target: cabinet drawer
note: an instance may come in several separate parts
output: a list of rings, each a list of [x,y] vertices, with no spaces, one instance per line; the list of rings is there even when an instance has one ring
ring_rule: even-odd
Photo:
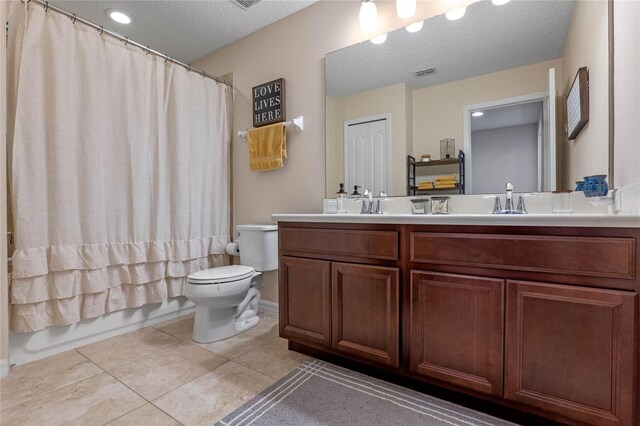
[[[412,262],[468,266],[574,275],[632,279],[636,277],[635,258],[635,240],[631,238],[552,236],[446,233],[412,232],[410,236],[410,258]]]
[[[295,228],[281,228],[280,233],[280,242],[281,250],[301,254],[315,254],[336,255],[387,260],[397,260],[399,256],[399,237],[397,231],[380,231],[329,229]]]

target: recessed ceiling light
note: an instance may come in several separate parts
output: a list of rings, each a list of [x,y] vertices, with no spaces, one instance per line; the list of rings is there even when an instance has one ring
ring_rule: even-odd
[[[384,34],[371,38],[371,42],[375,44],[381,44],[385,42],[387,38],[387,34],[385,32]]]
[[[497,6],[500,6],[505,4],[509,2],[511,0],[492,0],[492,3]]]
[[[423,27],[424,21],[418,21],[420,22],[416,22],[407,26],[406,25],[406,30],[411,33],[414,33],[420,31]]]
[[[127,14],[124,12],[119,10],[107,9],[106,11],[105,9],[105,14],[111,18],[114,21],[121,24],[129,24],[132,22],[132,18]]]
[[[466,11],[466,6],[464,6],[452,10],[450,11],[445,14],[447,18],[448,19],[454,21],[452,20],[457,20],[461,18],[465,15]]]
[[[480,117],[484,115],[485,114],[481,111],[475,111],[477,112],[473,112],[472,115],[474,117]]]

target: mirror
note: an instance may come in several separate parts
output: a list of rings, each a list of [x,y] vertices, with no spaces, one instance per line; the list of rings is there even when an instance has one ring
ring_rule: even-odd
[[[471,194],[503,192],[506,181],[512,182],[517,192],[575,189],[575,181],[592,174],[611,174],[609,167],[609,6],[607,1],[513,0],[502,7],[483,0],[469,5],[463,19],[451,21],[442,15],[426,20],[421,31],[410,33],[404,28],[390,32],[382,45],[365,41],[328,54],[325,59],[326,85],[326,196],[333,197],[343,181],[351,194],[354,185],[395,196],[462,192]],[[589,72],[589,120],[575,140],[567,140],[565,100],[580,67],[587,67]],[[449,159],[441,148],[447,141],[451,144]],[[420,161],[429,154],[431,161]]]

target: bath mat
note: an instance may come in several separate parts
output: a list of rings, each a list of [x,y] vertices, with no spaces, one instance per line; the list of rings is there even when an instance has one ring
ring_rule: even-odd
[[[514,425],[509,422],[393,384],[318,360],[312,360],[304,363],[291,373],[233,412],[216,424],[221,426],[320,425],[368,425],[448,425],[475,426]]]

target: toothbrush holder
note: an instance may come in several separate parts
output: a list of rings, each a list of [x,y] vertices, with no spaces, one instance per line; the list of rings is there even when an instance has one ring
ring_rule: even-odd
[[[586,197],[602,197],[607,195],[608,191],[608,185],[606,181],[606,175],[593,175],[584,177],[584,193]]]

